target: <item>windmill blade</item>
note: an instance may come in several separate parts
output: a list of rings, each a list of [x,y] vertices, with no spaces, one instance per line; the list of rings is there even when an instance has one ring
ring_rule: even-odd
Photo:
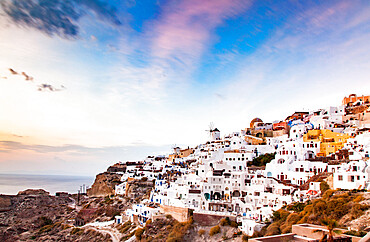
[[[210,122],[209,127],[209,129],[213,131],[214,129],[214,123],[212,122]]]
[[[214,129],[214,123],[212,122],[211,121],[208,127],[210,128],[207,130],[205,130],[208,134],[210,138],[212,135],[212,133]]]

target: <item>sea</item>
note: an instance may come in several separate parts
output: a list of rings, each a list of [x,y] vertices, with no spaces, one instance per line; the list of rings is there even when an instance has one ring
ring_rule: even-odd
[[[56,192],[67,192],[73,194],[79,191],[83,192],[93,184],[95,177],[91,176],[76,176],[54,175],[34,175],[12,174],[0,174],[0,194],[12,195],[16,195],[20,191],[28,189],[43,189],[47,191],[52,195],[55,195]]]

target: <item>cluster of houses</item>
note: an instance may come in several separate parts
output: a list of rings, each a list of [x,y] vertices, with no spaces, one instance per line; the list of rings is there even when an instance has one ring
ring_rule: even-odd
[[[148,157],[144,161],[123,163],[125,169],[117,172],[123,172],[122,183],[116,186],[116,194],[125,195],[128,179],[140,179],[144,177],[154,182],[155,186],[148,199],[126,211],[126,215],[132,220],[144,224],[149,219],[159,214],[162,207],[170,207],[191,209],[193,213],[233,217],[242,223],[241,230],[250,236],[263,226],[263,222],[270,219],[273,212],[292,202],[303,202],[321,195],[320,184],[324,179],[332,189],[370,189],[370,111],[369,96],[357,96],[353,94],[343,99],[342,105],[308,112],[296,112],[284,120],[267,123],[258,118],[253,119],[248,128],[222,137],[218,129],[210,129],[210,140],[193,148],[174,148],[173,153],[167,156]],[[275,158],[264,166],[252,165],[254,159],[265,154],[275,154]]]

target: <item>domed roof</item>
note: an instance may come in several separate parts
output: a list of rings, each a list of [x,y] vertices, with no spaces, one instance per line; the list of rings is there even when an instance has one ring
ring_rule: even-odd
[[[260,122],[264,122],[259,118],[257,117],[253,119],[250,123],[250,128],[253,128],[255,123]]]

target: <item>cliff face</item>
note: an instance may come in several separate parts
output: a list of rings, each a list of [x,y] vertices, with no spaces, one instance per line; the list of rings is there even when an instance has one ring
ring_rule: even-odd
[[[126,188],[126,196],[137,201],[139,201],[143,199],[148,199],[151,192],[154,186],[154,184],[152,181],[148,181],[145,179],[140,179],[142,180],[133,179],[135,180],[128,181]]]
[[[114,173],[105,172],[97,175],[94,183],[90,189],[87,189],[87,192],[88,196],[105,196],[109,195],[114,194],[115,185],[117,185],[120,183],[120,179],[122,175]]]
[[[39,196],[43,195],[47,196],[51,194],[50,193],[42,189],[26,189],[28,190],[21,191],[17,194],[20,195],[41,195]]]

